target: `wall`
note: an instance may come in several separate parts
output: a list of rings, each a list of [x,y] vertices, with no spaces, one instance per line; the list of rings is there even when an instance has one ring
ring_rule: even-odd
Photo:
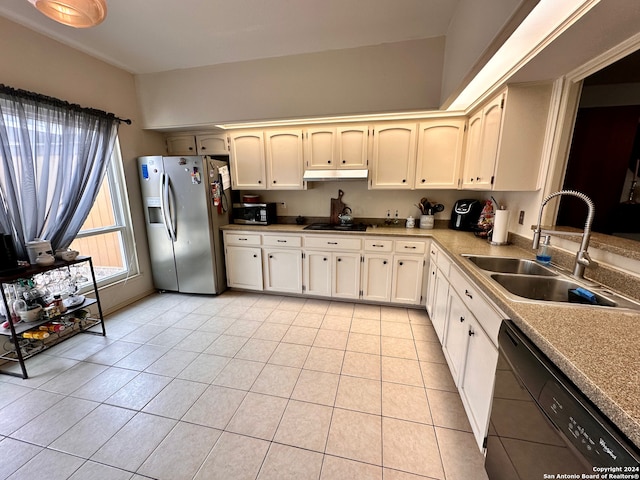
[[[346,181],[310,182],[306,191],[258,191],[252,192],[260,195],[262,200],[270,202],[286,202],[286,210],[278,205],[278,215],[290,216],[325,217],[330,217],[330,198],[337,198],[339,189],[344,190],[343,202],[352,209],[355,223],[360,218],[385,218],[387,210],[391,210],[392,217],[398,209],[399,218],[405,219],[411,214],[415,219],[421,214],[415,205],[425,196],[431,203],[442,203],[445,207],[444,211],[436,215],[436,219],[449,219],[454,202],[458,199],[465,198],[485,198],[481,192],[467,192],[455,190],[368,190],[366,181],[362,180]]]
[[[444,49],[444,37],[426,39],[331,51],[209,66],[135,76],[145,128],[154,129],[207,126],[218,123],[317,116],[431,109],[438,108]]]
[[[159,134],[142,131],[133,76],[128,73],[0,17],[0,49],[3,53],[0,65],[0,81],[6,85],[55,97],[85,106],[112,112],[122,118],[131,118],[133,125],[121,124],[119,135],[130,204],[141,274],[128,279],[126,284],[118,284],[101,290],[102,309],[111,310],[153,290],[152,284],[137,175],[136,156],[161,152],[163,145]]]
[[[444,103],[458,89],[465,78],[471,71],[487,48],[524,0],[460,0],[446,34],[446,45],[445,49],[440,104]]]

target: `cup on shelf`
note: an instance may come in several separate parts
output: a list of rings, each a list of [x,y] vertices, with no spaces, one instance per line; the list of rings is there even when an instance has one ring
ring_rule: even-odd
[[[419,228],[424,229],[433,229],[434,227],[434,215],[421,215],[420,217],[420,221]]]

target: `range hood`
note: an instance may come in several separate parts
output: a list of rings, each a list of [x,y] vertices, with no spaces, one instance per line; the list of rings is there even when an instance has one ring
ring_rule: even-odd
[[[368,177],[368,169],[332,169],[330,170],[306,170],[303,176],[303,180],[308,181],[325,181],[348,180],[357,180],[362,179],[366,180]]]

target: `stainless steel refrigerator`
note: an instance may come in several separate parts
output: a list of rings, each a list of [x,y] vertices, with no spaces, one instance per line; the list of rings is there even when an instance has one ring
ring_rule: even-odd
[[[147,156],[138,158],[138,168],[141,186],[154,285],[156,289],[201,294],[218,294],[226,289],[221,226],[229,223],[230,192],[228,178],[228,162],[210,157],[194,156]]]

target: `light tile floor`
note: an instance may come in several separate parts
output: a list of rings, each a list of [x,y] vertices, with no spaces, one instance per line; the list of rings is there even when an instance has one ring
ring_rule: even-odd
[[[486,479],[483,463],[432,326],[425,312],[420,310],[254,294],[230,291],[216,297],[164,293],[151,296],[106,319],[107,337],[79,335],[27,361],[29,380],[0,375],[0,478],[31,480],[35,478],[85,480],[198,479],[356,480]]]

